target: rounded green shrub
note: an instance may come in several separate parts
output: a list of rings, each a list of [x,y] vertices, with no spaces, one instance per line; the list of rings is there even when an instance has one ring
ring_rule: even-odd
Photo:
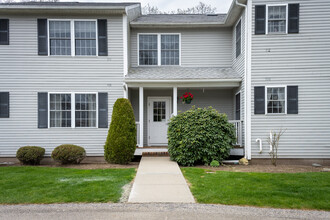
[[[228,122],[227,115],[225,114],[221,114],[211,107],[202,109],[193,107],[193,108],[176,116],[171,118],[168,130],[168,151],[172,160],[173,160],[184,166],[192,166],[196,164],[209,164],[213,160],[220,162],[229,156],[232,146],[236,139],[234,126]]]
[[[106,142],[104,146],[104,152],[105,160],[110,163],[122,164],[126,164],[130,162],[134,156],[134,154],[136,147],[136,130],[135,119],[133,109],[129,100],[123,98],[119,98],[115,103],[113,109],[111,122]]]
[[[211,160],[210,166],[213,167],[219,167],[220,165],[220,164],[217,160],[213,160],[212,162]]]
[[[33,146],[25,146],[23,147],[22,147],[17,150],[16,157],[22,164],[27,165],[39,165],[41,160],[42,160],[45,153],[45,149],[41,147]]]
[[[51,156],[56,162],[60,162],[62,164],[79,164],[86,156],[86,152],[84,148],[76,145],[66,144],[62,145],[61,145],[55,148],[52,153]]]

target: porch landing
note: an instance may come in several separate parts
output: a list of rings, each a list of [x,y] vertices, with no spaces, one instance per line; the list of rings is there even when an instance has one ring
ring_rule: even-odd
[[[170,161],[169,157],[147,157],[143,156],[140,163],[129,198],[128,203],[150,203],[154,202],[165,203],[195,203],[195,201],[177,163],[176,162]]]

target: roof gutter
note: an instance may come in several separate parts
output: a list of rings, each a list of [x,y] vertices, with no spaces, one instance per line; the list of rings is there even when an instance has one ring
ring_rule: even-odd
[[[128,82],[141,83],[173,83],[177,82],[182,83],[187,83],[204,82],[241,82],[242,80],[238,78],[230,79],[184,79],[184,81],[181,79],[130,79],[128,78],[123,81],[130,83]]]

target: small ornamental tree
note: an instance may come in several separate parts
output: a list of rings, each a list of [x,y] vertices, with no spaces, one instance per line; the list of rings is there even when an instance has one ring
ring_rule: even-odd
[[[113,108],[112,117],[108,134],[106,142],[104,146],[104,152],[105,160],[110,163],[125,164],[129,163],[133,159],[136,146],[136,130],[135,119],[133,109],[129,100],[124,98],[119,98],[115,103]]]
[[[209,164],[214,160],[220,162],[229,156],[233,143],[235,143],[235,130],[233,124],[229,123],[226,114],[221,114],[211,107],[202,109],[193,107],[193,108],[172,118],[169,124],[168,133],[168,151],[172,160],[173,160],[184,166],[192,166],[196,164]]]

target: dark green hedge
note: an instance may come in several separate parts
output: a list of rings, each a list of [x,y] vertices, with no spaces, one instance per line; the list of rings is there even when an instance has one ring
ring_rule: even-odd
[[[86,156],[86,152],[84,148],[76,145],[66,144],[58,146],[54,149],[51,156],[56,162],[60,162],[62,164],[79,164]]]
[[[193,108],[172,118],[171,119],[168,130],[168,143],[169,147],[168,149],[171,159],[178,162],[180,165],[187,166],[192,166],[196,164],[210,164],[211,160],[216,160],[220,162],[229,156],[232,145],[236,139],[234,126],[228,122],[227,115],[218,113],[216,110],[211,107],[202,109],[193,107]]]
[[[105,160],[110,163],[125,164],[129,163],[133,159],[136,146],[136,130],[135,119],[133,109],[129,100],[128,99],[120,98],[115,103],[113,109],[111,122],[106,142],[104,148],[104,152]]]
[[[24,146],[26,147],[22,147],[17,150],[16,157],[22,164],[27,165],[39,165],[41,160],[42,160],[45,153],[45,149],[41,147],[33,146]]]

